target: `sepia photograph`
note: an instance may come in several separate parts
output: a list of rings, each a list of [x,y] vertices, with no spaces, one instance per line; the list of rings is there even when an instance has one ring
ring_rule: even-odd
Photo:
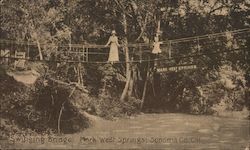
[[[0,0],[0,149],[6,150],[11,149],[107,149],[192,150],[250,150],[250,0]]]

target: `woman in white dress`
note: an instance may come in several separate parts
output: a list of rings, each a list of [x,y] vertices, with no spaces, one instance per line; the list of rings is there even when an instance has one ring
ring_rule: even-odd
[[[160,48],[160,44],[162,44],[162,42],[159,42],[159,38],[158,34],[154,37],[154,41],[152,53],[154,54],[158,54],[162,52]]]
[[[160,53],[162,52],[160,48],[160,44],[161,44],[163,43],[159,41],[159,36],[158,32],[154,38],[154,41],[153,48],[152,52],[154,56],[153,55],[154,59],[158,59]],[[157,63],[158,62],[154,62],[154,69],[156,69]]]
[[[112,63],[113,64],[115,62],[119,61],[119,57],[118,48],[120,46],[118,42],[118,36],[117,38],[116,33],[114,29],[111,34],[112,34],[109,39],[106,45],[105,44],[106,48],[110,43],[110,49],[108,61]]]

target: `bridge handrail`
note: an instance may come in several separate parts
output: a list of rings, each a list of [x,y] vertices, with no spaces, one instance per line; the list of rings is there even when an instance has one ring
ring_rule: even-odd
[[[160,45],[165,45],[167,44],[185,42],[190,41],[194,41],[198,39],[200,40],[210,38],[214,38],[219,36],[223,36],[227,33],[231,33],[235,35],[237,34],[246,33],[250,32],[250,28],[246,28],[244,29],[240,29],[231,31],[227,31],[223,32],[209,34],[197,36],[188,37],[184,38],[175,39],[163,41],[161,41],[162,44]],[[40,45],[43,45],[47,47],[62,47],[81,48],[86,48],[90,49],[93,48],[97,49],[108,48],[104,46],[106,45],[87,44],[70,44],[58,45],[50,43],[40,43]],[[6,44],[20,44],[32,46],[37,46],[37,44],[36,42],[20,41],[16,41],[4,39],[0,39],[0,43],[3,42]],[[124,46],[133,47],[138,47],[149,46],[147,47],[153,46],[153,43],[130,43],[126,45],[121,45],[121,47],[126,47]]]

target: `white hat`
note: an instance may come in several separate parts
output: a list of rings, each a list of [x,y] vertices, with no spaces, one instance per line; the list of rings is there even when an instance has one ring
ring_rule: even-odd
[[[116,34],[116,31],[114,30],[112,30],[111,34]]]

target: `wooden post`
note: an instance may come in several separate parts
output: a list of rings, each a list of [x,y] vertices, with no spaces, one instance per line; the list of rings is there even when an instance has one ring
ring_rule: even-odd
[[[90,48],[86,48],[86,62],[88,62],[88,49]]]
[[[169,57],[170,59],[172,54],[171,53],[172,48],[171,43],[171,41],[169,41],[169,52],[168,50],[169,54]]]
[[[70,52],[66,55],[70,55],[68,54],[72,51],[71,42],[72,44],[71,39],[71,32],[69,35],[69,47],[68,52]]]
[[[198,52],[199,54],[200,52],[200,47],[199,36],[197,39],[198,46],[197,44]]]
[[[30,50],[29,45],[29,41],[28,39],[27,48],[27,58],[30,59]]]
[[[13,43],[11,41],[10,45],[11,43],[10,48],[10,57],[13,56]],[[8,61],[8,66],[9,64],[10,63],[13,61]],[[15,50],[14,52],[14,58],[15,56]],[[15,62],[15,61],[14,60],[14,62]]]
[[[80,60],[81,62],[81,58],[82,56],[84,62],[85,53],[85,49],[83,44],[82,49],[81,55],[78,56],[80,56]]]

